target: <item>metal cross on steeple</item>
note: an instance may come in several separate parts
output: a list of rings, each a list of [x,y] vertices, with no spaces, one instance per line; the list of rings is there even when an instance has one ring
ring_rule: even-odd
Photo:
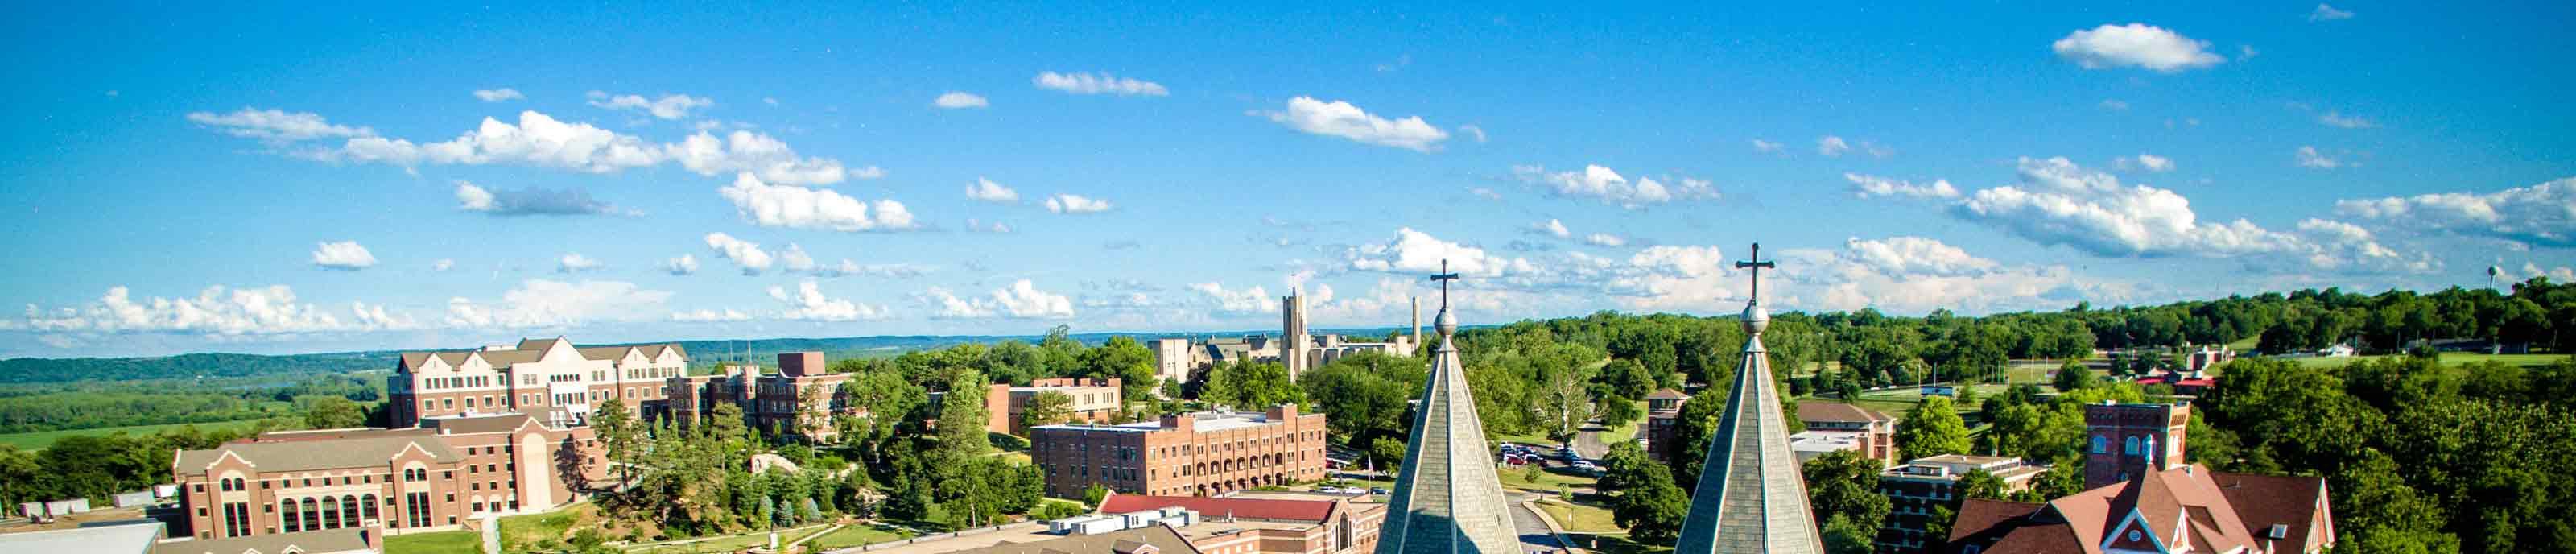
[[[1459,273],[1448,272],[1448,261],[1444,258],[1441,262],[1441,272],[1431,275],[1428,279],[1440,282],[1442,289],[1442,305],[1445,309],[1448,305],[1449,282],[1461,279]]]
[[[1762,268],[1776,268],[1776,262],[1761,260],[1759,253],[1759,242],[1752,244],[1752,261],[1736,261],[1735,268],[1751,268],[1751,298],[1750,303],[1758,303],[1759,295],[1759,274]]]

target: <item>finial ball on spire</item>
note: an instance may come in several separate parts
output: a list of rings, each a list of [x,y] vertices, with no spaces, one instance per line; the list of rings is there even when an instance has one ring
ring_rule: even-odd
[[[1743,325],[1748,335],[1759,334],[1766,330],[1770,321],[1770,317],[1767,310],[1757,303],[1747,305],[1742,315]]]
[[[1457,327],[1456,319],[1445,305],[1435,318],[1434,328],[1445,340],[1454,333]]]

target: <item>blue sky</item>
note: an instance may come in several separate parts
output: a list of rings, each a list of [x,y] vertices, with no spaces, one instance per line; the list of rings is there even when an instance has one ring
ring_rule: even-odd
[[[1082,331],[1232,330],[1275,326],[1276,296],[1303,287],[1322,327],[1400,325],[1425,273],[1445,257],[1469,273],[1458,299],[1471,323],[1623,310],[1729,313],[1743,304],[1745,276],[1728,267],[1756,240],[1783,265],[1763,289],[1774,309],[1988,312],[2166,301],[2291,288],[2483,286],[2485,269],[2576,278],[2576,109],[2567,105],[2570,5],[2419,6],[2270,4],[1713,7],[1694,12],[1542,4],[1446,9],[1365,3],[1273,11],[1220,6],[798,7],[761,12],[641,5],[596,13],[533,7],[390,6],[349,13],[294,4],[191,12],[127,6],[12,6],[1,43],[13,82],[0,106],[0,224],[17,255],[0,258],[0,304],[0,355],[57,356],[449,347],[557,333],[587,342],[733,337],[1032,333],[1062,322]]]

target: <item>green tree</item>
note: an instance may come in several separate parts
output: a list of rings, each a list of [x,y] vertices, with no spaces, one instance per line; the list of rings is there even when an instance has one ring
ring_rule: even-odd
[[[1377,469],[1381,471],[1393,472],[1401,465],[1407,448],[1404,442],[1388,437],[1378,437],[1369,443],[1368,451]]]
[[[1963,475],[1955,486],[1954,498],[1963,499],[1973,498],[2004,500],[2009,494],[2006,483],[1997,476],[1978,467]]]
[[[628,411],[622,402],[604,402],[594,413],[591,422],[597,442],[603,448],[621,487],[632,482],[632,478],[645,462],[644,456],[650,438],[644,435],[640,424]]]
[[[1871,552],[1875,533],[1875,525],[1859,522],[1845,515],[1837,514],[1827,520],[1822,529],[1822,538],[1827,554],[1867,554]]]
[[[1048,390],[1040,392],[1032,396],[1022,414],[1021,424],[1025,427],[1033,427],[1063,423],[1071,420],[1073,399],[1070,395],[1059,391]]]
[[[1097,483],[1094,483],[1087,486],[1084,491],[1084,501],[1085,505],[1096,509],[1106,498],[1110,491],[1105,487]]]
[[[1604,426],[1615,428],[1623,427],[1644,417],[1644,413],[1637,400],[1613,394],[1600,398],[1597,412]]]
[[[1306,372],[1299,380],[1317,410],[1327,415],[1328,428],[1348,444],[1366,444],[1373,438],[1390,436],[1401,438],[1409,431],[1409,422],[1404,416],[1428,372],[1421,359],[1362,353],[1344,357]]]
[[[313,429],[339,429],[365,426],[366,418],[363,408],[346,398],[337,396],[323,396],[312,398],[305,408],[304,421],[307,427]]]
[[[1963,419],[1957,414],[1948,398],[1939,396],[1925,396],[1898,425],[1894,433],[1902,458],[1908,460],[1942,454],[1965,454],[1971,446]]]
[[[1802,472],[1808,486],[1812,516],[1818,520],[1844,519],[1862,523],[1873,530],[1892,509],[1892,501],[1876,491],[1879,474],[1883,467],[1879,461],[1848,450],[1827,453],[1803,464]]]
[[[1156,389],[1155,356],[1153,352],[1131,337],[1119,336],[1108,340],[1101,347],[1090,349],[1081,356],[1088,375],[1097,378],[1120,378],[1125,398],[1130,402],[1145,402],[1151,400]]]
[[[1615,523],[1628,529],[1630,540],[1642,544],[1667,544],[1677,539],[1681,525],[1689,510],[1689,498],[1674,482],[1669,471],[1659,465],[1645,465],[1642,472],[1630,480],[1627,488],[1612,500]]]
[[[1629,359],[1617,359],[1612,361],[1601,370],[1598,376],[1599,380],[1620,396],[1631,398],[1640,398],[1651,392],[1657,384],[1654,377],[1644,365]]]
[[[1624,441],[1611,445],[1603,460],[1604,471],[1594,488],[1605,494],[1618,492],[1629,488],[1631,483],[1641,482],[1648,468],[1662,466],[1632,441]]]
[[[1674,471],[1676,479],[1680,482],[1697,484],[1704,460],[1702,453],[1706,452],[1724,408],[1726,393],[1704,392],[1685,401],[1676,416],[1674,438],[1679,444],[1670,452],[1675,452]]]
[[[2060,392],[2068,392],[2088,386],[2095,382],[2091,371],[2082,361],[2070,359],[2060,365],[2052,382],[2052,386]]]
[[[949,384],[948,393],[941,403],[937,428],[937,448],[934,452],[934,460],[946,467],[957,467],[965,461],[982,454],[990,448],[990,440],[987,434],[988,410],[983,401],[986,385],[981,375],[969,372]]]

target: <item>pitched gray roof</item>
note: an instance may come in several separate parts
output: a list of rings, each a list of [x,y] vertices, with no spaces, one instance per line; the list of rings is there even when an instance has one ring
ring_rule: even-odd
[[[1743,317],[1748,336],[1718,427],[1713,430],[1690,507],[1674,554],[1746,553],[1820,554],[1824,552],[1809,506],[1808,495],[1798,460],[1789,445],[1789,434],[1760,334],[1770,321],[1766,310],[1749,302]]]
[[[1408,437],[1406,452],[1375,551],[1379,554],[1516,554],[1522,550],[1505,500],[1454,340],[1449,340],[1456,322],[1445,306],[1435,320],[1443,339],[1437,352]]]
[[[260,472],[305,471],[383,466],[408,447],[416,445],[441,462],[461,461],[463,456],[434,437],[409,434],[387,434],[338,439],[232,443],[206,450],[182,450],[177,455],[175,470],[179,475],[204,475],[207,468],[225,453],[230,452],[257,466]]]
[[[1153,545],[1161,554],[1199,554],[1200,552],[1175,530],[1165,525],[1154,526],[1090,535],[1080,535],[1032,542],[999,544],[981,548],[962,550],[957,554],[1040,554],[1050,552],[1073,554],[1119,554],[1135,552],[1137,545]]]
[[[421,425],[426,428],[435,429],[447,434],[468,434],[510,432],[518,429],[531,419],[531,415],[524,413],[504,413],[506,414],[448,417],[422,418]]]
[[[305,553],[317,554],[358,551],[371,552],[365,533],[370,532],[368,528],[345,528],[341,529],[259,535],[230,538],[186,540],[161,543],[153,547],[152,554],[240,554],[253,551],[265,554],[277,554],[292,546]]]

